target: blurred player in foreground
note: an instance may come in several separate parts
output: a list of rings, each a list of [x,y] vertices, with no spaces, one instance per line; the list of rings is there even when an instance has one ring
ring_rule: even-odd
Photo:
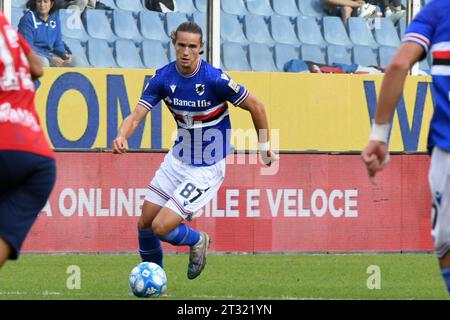
[[[157,70],[153,78],[147,83],[142,96],[133,112],[125,118],[113,143],[113,153],[124,154],[128,147],[127,140],[152,108],[163,99],[177,122],[177,138],[172,149],[168,153],[149,185],[138,224],[138,233],[140,253],[142,260],[163,265],[163,253],[159,239],[177,246],[190,246],[190,251],[187,277],[192,280],[199,275],[205,266],[207,249],[210,242],[209,234],[191,228],[182,221],[189,220],[216,195],[225,177],[225,156],[233,151],[230,144],[231,128],[227,101],[250,112],[259,140],[259,151],[265,164],[269,165],[279,157],[270,150],[268,123],[264,105],[244,87],[236,83],[228,75],[199,58],[203,48],[202,30],[195,22],[186,22],[179,25],[177,29],[172,35],[172,40],[176,53],[176,61]]]
[[[388,140],[390,124],[396,106],[401,95],[406,76],[411,67],[426,56],[430,49],[433,56],[433,65],[431,70],[435,100],[434,113],[431,121],[428,140],[428,149],[431,154],[431,164],[429,172],[429,181],[432,193],[433,206],[432,213],[432,235],[443,278],[450,294],[450,219],[450,59],[450,0],[433,0],[423,7],[408,28],[403,38],[403,42],[386,73],[382,85],[369,143],[363,152],[362,156],[370,177],[374,177],[378,171],[382,170],[388,161]]]
[[[7,259],[17,259],[23,242],[38,214],[45,204],[55,183],[56,171],[54,156],[40,126],[34,103],[35,89],[33,80],[43,76],[43,70],[38,56],[33,52],[28,44],[14,29],[0,11],[0,70],[1,74],[0,85],[0,268]]]

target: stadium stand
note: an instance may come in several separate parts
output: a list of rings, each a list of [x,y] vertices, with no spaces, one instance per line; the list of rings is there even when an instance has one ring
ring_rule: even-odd
[[[159,13],[153,11],[145,10],[139,12],[138,19],[138,24],[139,30],[145,39],[154,40],[158,40],[164,42],[166,42],[170,40],[166,32],[165,32],[163,23],[160,17]]]
[[[245,15],[249,14],[244,4],[243,0],[228,0],[226,1],[221,1],[221,7],[222,11],[229,14],[238,15],[243,16],[241,15]]]
[[[333,45],[329,45],[327,48],[328,65],[339,64],[343,64],[350,65],[352,64],[352,60],[351,53],[350,49],[344,46]]]
[[[132,12],[118,9],[113,11],[112,18],[112,25],[114,33],[121,39],[126,39],[133,40],[137,43],[143,41],[141,34],[140,34],[135,20],[133,16]]]
[[[323,19],[323,25],[324,39],[329,43],[327,44],[351,47],[353,46],[349,38],[346,30],[344,25],[342,21],[339,17],[329,16],[324,16]]]
[[[113,33],[107,12],[104,10],[87,10],[83,16],[82,14],[83,21],[86,27],[86,29],[90,37],[96,39],[101,39],[106,40],[111,43],[117,40],[117,36]]]
[[[87,43],[87,54],[90,64],[95,67],[108,68],[117,68],[118,66],[114,58],[112,50],[109,45],[107,40],[101,39],[89,39]]]
[[[79,40],[70,38],[63,37],[63,41],[71,51],[73,56],[77,57],[79,60],[81,68],[82,67],[89,67],[91,66],[88,61],[85,48]]]
[[[296,2],[295,0],[282,0],[284,1],[276,0],[271,0],[272,6],[275,13],[284,16],[292,17],[296,17],[300,15],[300,13],[297,7]]]
[[[391,60],[393,54],[400,44],[400,40],[406,29],[406,19],[402,18],[396,27],[388,17],[373,21],[355,17],[350,18],[347,28],[339,17],[325,15],[322,0],[223,0],[221,4],[221,34],[222,48],[226,48],[227,52],[222,52],[222,64],[229,70],[284,70],[284,66],[289,60],[300,58],[322,64],[332,61],[345,61],[357,64],[385,67]],[[176,5],[178,12],[163,13],[147,10],[143,4],[143,0],[105,0],[101,2],[115,10],[110,11],[89,9],[79,18],[69,10],[59,9],[63,37],[75,47],[74,52],[85,52],[85,61],[88,66],[112,64],[103,60],[91,62],[88,41],[94,39],[100,39],[108,41],[108,50],[114,49],[113,60],[116,65],[126,65],[121,54],[125,41],[118,46],[115,42],[121,40],[133,40],[137,52],[142,58],[136,65],[145,67],[156,66],[175,58],[174,50],[170,42],[170,33],[182,22],[189,20],[196,21],[202,29],[206,37],[206,8],[207,0],[177,0]],[[25,9],[26,0],[13,0],[12,23],[16,26]],[[429,72],[431,61],[428,59],[419,66],[424,72]],[[263,55],[267,58],[271,55],[268,65],[262,67],[259,59]],[[155,57],[146,58],[146,52],[154,52]],[[233,54],[229,48],[236,48],[239,54]],[[261,52],[255,55],[254,48],[261,48]],[[261,44],[264,46],[251,46],[254,44]],[[342,45],[350,50],[344,51]],[[151,45],[157,46],[152,51]],[[202,57],[207,57],[205,52]]]
[[[265,21],[263,16],[251,15],[245,15],[244,18],[244,31],[247,38],[250,42],[255,43],[260,43],[268,45],[274,45],[274,41],[271,36],[268,27],[267,23]]]
[[[143,10],[145,9],[141,1],[142,0],[115,0],[115,5],[116,3],[117,8],[134,12],[138,12]]]
[[[250,14],[266,16],[271,16],[275,14],[270,4],[270,0],[247,0],[247,8]]]
[[[164,44],[162,42],[155,40],[144,40],[142,43],[142,49],[141,53],[143,62],[145,67],[150,68],[154,68],[156,69],[161,67],[170,62],[169,61]]]
[[[222,62],[225,70],[251,71],[249,63],[247,59],[247,55],[242,45],[238,43],[224,42],[222,45],[221,56],[222,54]]]
[[[86,31],[83,23],[79,15],[74,13],[74,11],[69,9],[59,9],[59,15],[61,22],[61,31],[63,37],[77,39],[81,41],[85,42],[90,38]]]
[[[133,40],[120,39],[115,42],[114,47],[114,55],[118,66],[122,68],[143,68],[144,66],[142,62],[137,48]]]
[[[352,41],[354,45],[368,46],[374,48],[378,48],[378,45],[373,36],[371,30],[372,26],[366,19],[358,17],[350,17],[348,21],[348,27],[350,40]]]
[[[275,65],[272,52],[270,47],[264,44],[260,43],[250,43],[248,49],[248,53],[250,65],[253,71],[268,71],[272,72],[274,71],[278,71]]]
[[[284,67],[287,62],[294,59],[298,59],[299,57],[299,52],[298,47],[286,44],[276,44],[274,47],[274,53],[276,66],[279,72],[280,71],[285,71]]]
[[[365,46],[355,45],[353,48],[353,62],[360,65],[365,66],[378,66],[377,55],[377,51],[370,47],[369,46]]]
[[[270,18],[270,29],[272,37],[276,43],[296,45],[299,45],[299,41],[295,32],[295,28],[289,17],[276,15],[272,15]]]

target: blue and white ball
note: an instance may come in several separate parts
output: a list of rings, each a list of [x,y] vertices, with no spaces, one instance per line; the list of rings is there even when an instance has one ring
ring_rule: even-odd
[[[132,269],[129,278],[129,284],[132,291],[135,296],[140,297],[158,297],[162,295],[166,290],[167,286],[167,278],[164,270],[157,264],[150,262],[143,262],[138,265]]]

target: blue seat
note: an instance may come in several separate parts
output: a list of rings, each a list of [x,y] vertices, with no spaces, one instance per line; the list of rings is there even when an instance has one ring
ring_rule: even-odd
[[[329,45],[327,48],[328,64],[331,65],[334,63],[336,63],[350,65],[352,64],[351,50],[348,48],[344,46]]]
[[[300,49],[301,54],[300,55],[302,60],[307,61],[309,61],[320,64],[326,64],[325,55],[325,50],[319,46],[315,45],[303,44]]]
[[[427,58],[420,61],[419,64],[419,69],[423,71],[428,74],[432,73],[431,72],[431,70],[430,65],[428,59],[428,55]]]
[[[12,6],[11,15],[11,20],[10,22],[17,31],[20,20],[24,14],[25,10],[23,8],[13,7]]]
[[[296,18],[297,33],[298,37],[301,43],[314,45],[318,45],[325,48],[326,44],[322,34],[321,29],[319,24],[315,17],[307,16],[300,16]]]
[[[397,51],[397,47],[381,46],[379,49],[379,57],[380,65],[381,67],[385,67],[389,66],[391,62]]]
[[[369,46],[373,48],[378,48],[378,44],[373,37],[371,29],[373,24],[368,24],[368,20],[364,18],[356,17],[349,17],[348,24],[349,36],[354,45]]]
[[[85,49],[79,40],[70,38],[63,37],[63,42],[65,43],[72,53],[72,56],[77,58],[81,64],[80,67],[90,67],[86,54],[86,50]]]
[[[359,65],[368,67],[371,66],[378,66],[377,55],[376,50],[375,50],[368,46],[354,46],[353,49],[353,61],[354,63]]]
[[[62,36],[69,38],[77,39],[85,42],[90,38],[86,31],[82,21],[79,15],[74,10],[68,9],[59,9],[59,15],[61,23],[61,30]]]
[[[116,61],[118,66],[124,68],[145,68],[142,62],[139,54],[138,49],[135,44],[132,40],[124,39],[120,39],[115,42],[115,55]]]
[[[201,28],[203,33],[203,38],[205,41],[207,34],[207,21],[206,14],[199,12],[195,12],[192,16],[192,21],[196,22]]]
[[[164,29],[163,23],[158,12],[148,10],[144,10],[139,12],[138,17],[138,23],[139,29],[142,35],[145,39],[158,40],[164,42],[169,41],[169,38]]]
[[[84,19],[85,26],[88,33],[92,38],[99,39],[107,40],[109,42],[114,42],[117,38],[113,33],[105,10],[86,10],[85,14],[83,15]]]
[[[26,4],[28,0],[12,0],[12,7],[15,8],[24,8],[22,9],[26,8]]]
[[[269,30],[263,16],[251,15],[246,15],[244,18],[244,31],[247,38],[250,42],[267,44],[268,45],[274,45],[274,42],[269,32]]]
[[[275,13],[280,15],[292,17],[295,17],[300,15],[300,13],[297,7],[296,2],[295,0],[271,0],[272,6],[273,9]]]
[[[168,36],[170,37],[171,32],[175,31],[180,24],[189,20],[186,15],[187,14],[176,12],[168,12],[170,13],[166,13],[162,16],[165,18],[165,29]]]
[[[294,25],[291,21],[289,17],[276,15],[272,15],[270,18],[270,28],[272,37],[275,42],[287,44],[298,45],[299,41],[296,34]]]
[[[276,44],[274,48],[275,63],[279,71],[285,71],[284,66],[287,62],[293,59],[298,59],[299,57],[299,52],[297,51],[297,47],[291,45],[285,44]]]
[[[102,39],[89,39],[87,43],[87,54],[90,64],[95,67],[106,68],[117,68],[117,65],[113,56],[113,53],[106,40]]]
[[[247,38],[246,38],[242,27],[239,21],[238,16],[225,13],[221,13],[221,37],[223,41],[228,42],[234,42],[243,44],[247,44],[248,42]]]
[[[142,37],[138,30],[135,20],[133,16],[132,12],[118,9],[113,11],[113,15],[112,24],[114,32],[119,38],[125,39],[129,39],[133,40],[137,43],[142,41]]]
[[[117,8],[130,11],[137,13],[145,9],[141,1],[142,0],[115,0],[115,5],[116,3]]]
[[[245,15],[249,13],[245,7],[243,0],[227,0],[225,1],[221,1],[221,7],[222,11],[229,14],[240,15]]]
[[[114,0],[101,0],[100,2],[113,9],[113,10],[118,9]]]
[[[197,10],[203,13],[206,13],[207,9],[207,0],[194,0],[195,8],[196,6]]]
[[[176,6],[178,10],[176,11],[188,14],[192,14],[195,12],[197,12],[197,10],[193,3],[193,0],[176,0]]]
[[[400,45],[400,40],[394,25],[391,20],[392,19],[386,18],[382,18],[378,19],[379,25],[374,30],[375,38],[378,43],[382,46],[386,46],[397,47]]]
[[[322,17],[324,14],[324,8],[323,4],[321,0],[297,0],[298,7],[301,14],[307,16]]]
[[[222,53],[222,60],[225,70],[229,70],[250,71],[251,69],[247,59],[247,55],[242,45],[238,43],[224,42],[222,45],[221,55]]]
[[[325,40],[330,44],[336,45],[340,45],[349,47],[353,46],[348,36],[345,28],[341,18],[334,16],[323,16],[323,31]]]
[[[401,39],[403,36],[406,30],[407,25],[406,21],[406,17],[404,15],[399,21],[397,25],[399,38]]]
[[[248,49],[248,53],[250,65],[253,71],[265,71],[272,72],[277,71],[277,67],[275,65],[272,51],[270,47],[264,44],[258,43],[250,43]]]
[[[247,0],[247,3],[246,1],[248,11],[252,14],[260,15],[265,16],[270,16],[274,14],[275,14],[270,4],[270,0]]]
[[[144,65],[148,68],[156,69],[160,68],[169,63],[169,60],[163,43],[159,41],[155,40],[144,40],[142,43],[142,48],[141,52],[142,58]]]

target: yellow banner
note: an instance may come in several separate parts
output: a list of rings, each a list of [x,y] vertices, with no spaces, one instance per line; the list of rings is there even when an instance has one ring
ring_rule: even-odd
[[[367,142],[370,130],[370,120],[374,112],[382,76],[306,74],[295,73],[227,72],[237,82],[249,89],[266,107],[274,139],[279,139],[279,150],[360,151]],[[123,118],[135,107],[143,89],[145,80],[153,74],[154,70],[47,68],[36,95],[36,103],[42,126],[54,148],[109,148]],[[405,90],[394,117],[390,147],[391,151],[425,151],[429,123],[433,108],[430,86],[431,77],[408,77]],[[175,122],[166,107],[162,104],[162,108],[155,108],[143,125],[130,140],[130,148],[171,148],[173,133],[176,129]],[[242,109],[230,106],[230,115],[233,128],[250,132],[253,127],[250,114]],[[237,149],[247,148],[248,144],[242,145],[237,141],[233,141]]]

